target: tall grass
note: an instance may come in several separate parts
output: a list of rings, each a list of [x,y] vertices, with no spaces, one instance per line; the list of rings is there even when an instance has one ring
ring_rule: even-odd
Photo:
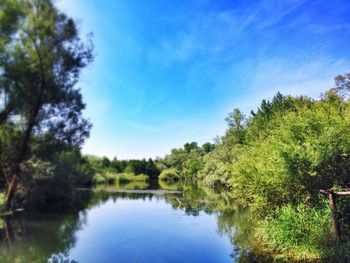
[[[304,260],[309,259],[317,260],[321,258],[324,253],[324,249],[334,243],[334,239],[331,227],[331,219],[330,210],[326,203],[322,203],[318,208],[310,207],[303,204],[295,205],[286,205],[277,210],[274,215],[268,217],[259,224],[256,234],[258,239],[267,247],[270,248],[279,254],[279,257],[285,260]]]
[[[103,174],[97,174],[93,177],[92,182],[95,185],[110,184],[118,184],[134,182],[146,182],[150,179],[147,175],[143,174],[136,175],[129,173],[107,173]]]
[[[128,173],[117,173],[119,174],[115,174],[116,181],[120,183],[137,182],[145,182],[149,180],[149,177],[147,175],[143,174],[136,175]]]

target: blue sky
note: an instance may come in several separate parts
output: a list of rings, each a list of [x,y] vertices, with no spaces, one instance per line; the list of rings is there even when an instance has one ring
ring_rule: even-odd
[[[164,156],[172,148],[182,146],[185,142],[196,141],[203,143],[223,134],[226,127],[224,120],[228,112],[237,107],[249,115],[250,109],[255,109],[263,98],[271,98],[277,91],[293,95],[307,95],[315,98],[333,85],[333,76],[350,71],[350,0],[293,0],[287,1],[183,0],[57,0],[58,7],[78,21],[82,36],[93,31],[96,57],[94,63],[83,72],[80,85],[87,107],[85,114],[93,124],[91,135],[84,145],[83,152],[100,156],[116,157],[122,159]]]

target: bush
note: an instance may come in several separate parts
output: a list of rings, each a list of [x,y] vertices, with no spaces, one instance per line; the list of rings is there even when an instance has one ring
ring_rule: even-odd
[[[116,181],[116,175],[111,173],[109,173],[104,176],[106,180],[106,183],[110,184],[114,184]]]
[[[149,177],[147,175],[143,174],[136,175],[128,173],[118,173],[120,174],[116,174],[116,181],[118,181],[120,183],[137,182],[144,182],[149,180]]]
[[[102,175],[98,174],[96,174],[92,179],[93,184],[96,185],[101,184],[105,184],[106,182],[105,176],[104,178]]]
[[[263,213],[276,207],[280,207],[289,203],[302,203],[306,200],[312,200],[317,199],[319,189],[329,189],[336,185],[347,186],[350,182],[350,143],[349,139],[350,133],[350,107],[333,101],[331,97],[326,97],[325,99],[314,103],[311,107],[300,108],[297,112],[290,112],[274,119],[276,125],[266,133],[262,134],[262,138],[242,147],[241,151],[237,151],[237,159],[232,166],[232,177],[230,181],[237,199],[255,210],[259,210]]]
[[[162,171],[159,177],[160,180],[171,180],[176,181],[180,179],[180,177],[178,173],[177,173],[175,169],[168,169],[163,171]]]

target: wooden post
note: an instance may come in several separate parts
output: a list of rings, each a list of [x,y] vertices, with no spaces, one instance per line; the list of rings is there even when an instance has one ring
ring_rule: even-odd
[[[336,207],[336,202],[335,195],[333,191],[328,191],[330,207],[332,216],[332,222],[335,235],[338,244],[339,243],[341,242],[341,234],[340,227],[337,216]]]
[[[334,232],[336,237],[337,243],[340,243],[341,241],[341,232],[337,214],[336,211],[336,196],[350,196],[350,191],[336,192],[335,192],[332,190],[320,190],[320,193],[324,195],[328,195],[329,197],[330,207],[332,215],[332,221]]]

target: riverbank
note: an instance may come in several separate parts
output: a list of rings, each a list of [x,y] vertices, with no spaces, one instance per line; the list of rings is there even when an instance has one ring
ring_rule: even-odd
[[[92,191],[97,192],[101,191],[111,193],[122,193],[141,194],[149,194],[156,195],[175,194],[180,194],[181,192],[182,191],[166,190],[162,190],[164,189],[159,190],[151,189],[146,189],[142,190],[138,189],[115,189],[114,187],[110,187],[106,186],[108,187],[96,188],[78,188],[75,190],[80,191]]]

